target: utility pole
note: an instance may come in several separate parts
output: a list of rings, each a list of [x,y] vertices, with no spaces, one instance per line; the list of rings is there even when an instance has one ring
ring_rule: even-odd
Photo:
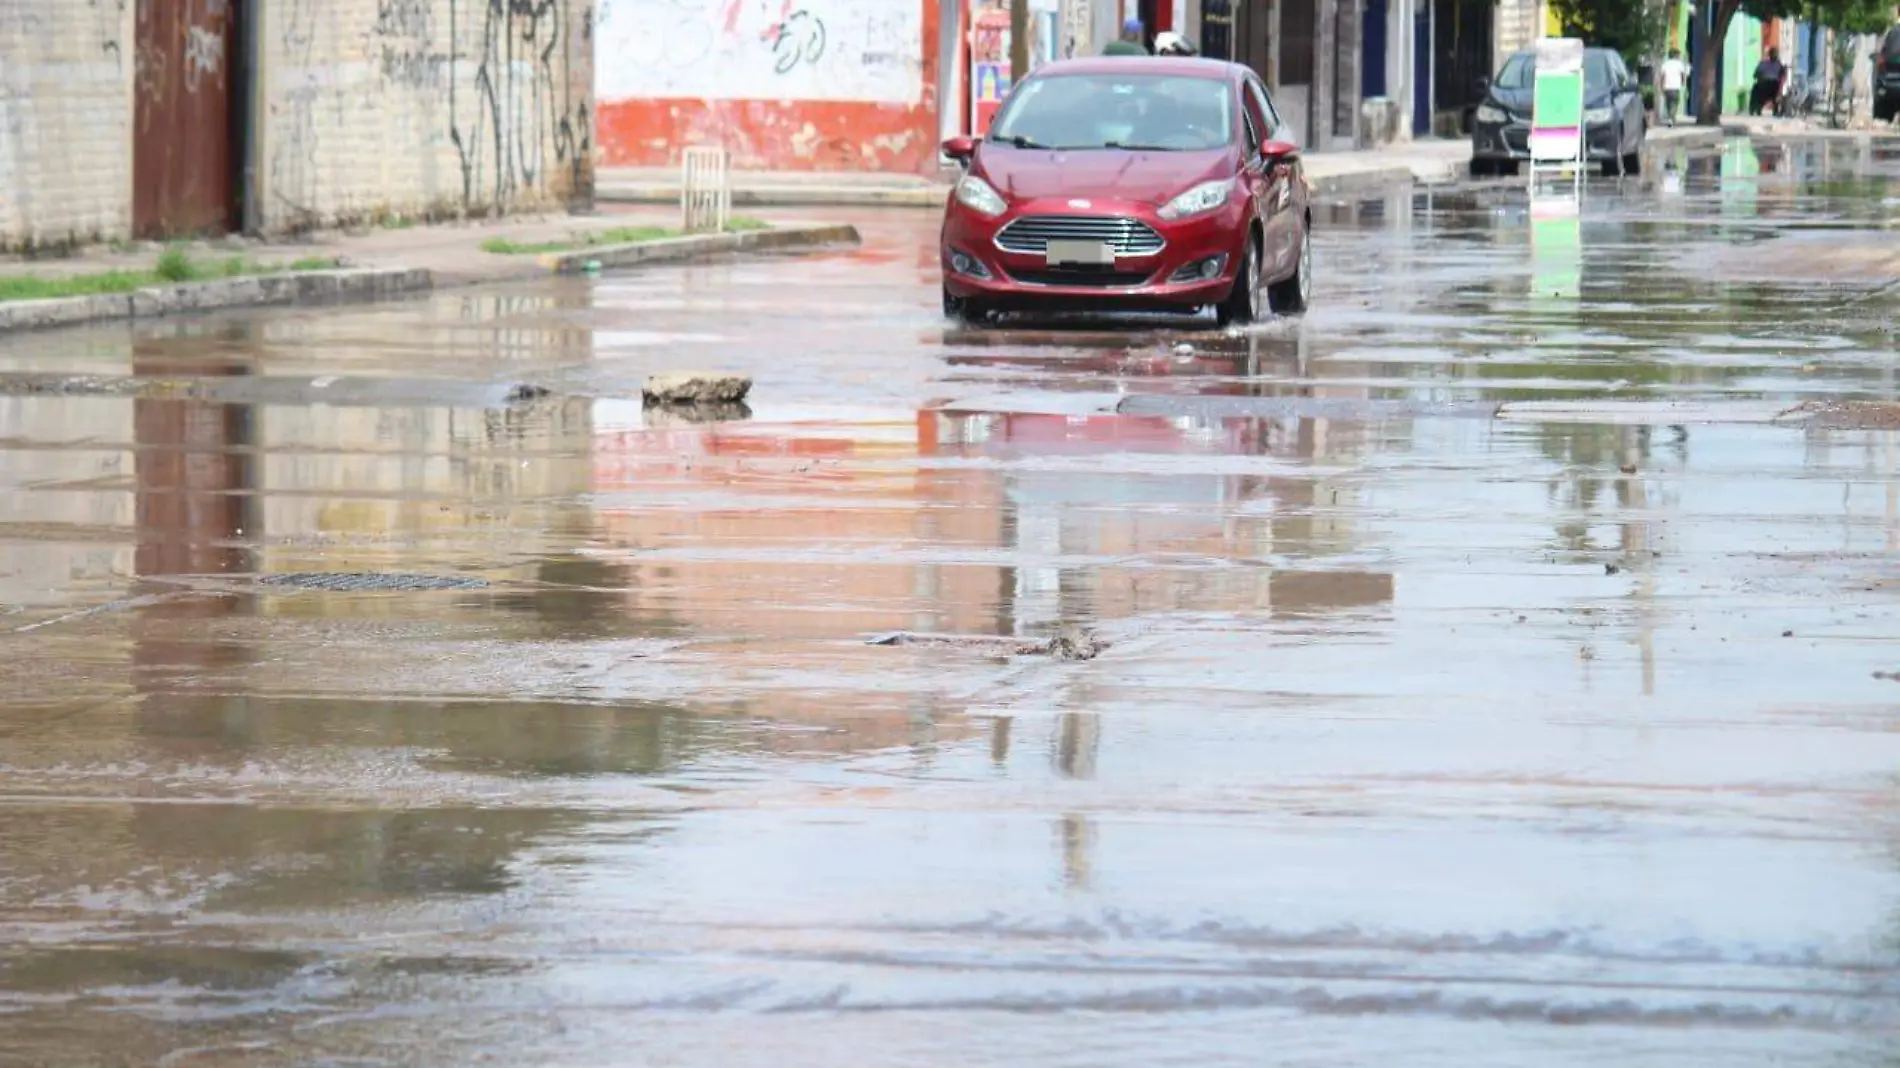
[[[1029,69],[1029,11],[1028,0],[1010,0],[1010,85],[1012,90],[1027,74]]]

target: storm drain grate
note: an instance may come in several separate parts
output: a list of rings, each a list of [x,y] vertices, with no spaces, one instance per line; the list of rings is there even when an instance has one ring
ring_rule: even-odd
[[[415,591],[482,588],[490,585],[485,579],[476,578],[394,573],[323,572],[271,573],[258,579],[261,585],[328,591]]]

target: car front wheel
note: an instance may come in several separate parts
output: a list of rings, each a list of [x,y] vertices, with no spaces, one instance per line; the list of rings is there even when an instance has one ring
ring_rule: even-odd
[[[1303,314],[1309,308],[1313,273],[1310,225],[1302,225],[1298,261],[1294,274],[1270,287],[1267,298],[1274,313],[1281,315]]]
[[[1256,321],[1260,306],[1260,287],[1262,250],[1258,236],[1250,236],[1245,256],[1229,294],[1216,308],[1216,317],[1220,325],[1243,324]]]
[[[944,316],[953,321],[966,324],[982,322],[987,316],[987,311],[971,299],[955,296],[944,286],[942,293],[942,306]]]

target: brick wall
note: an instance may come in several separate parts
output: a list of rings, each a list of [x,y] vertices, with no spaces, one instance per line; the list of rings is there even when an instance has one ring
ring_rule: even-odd
[[[584,205],[593,194],[593,0],[538,0],[533,5],[489,0],[277,0],[262,6],[259,106],[258,206],[264,230],[279,231],[343,224],[395,215],[437,218]]]
[[[0,0],[0,247],[9,250],[107,240],[127,236],[131,226],[131,68],[132,16],[130,3],[28,0]]]

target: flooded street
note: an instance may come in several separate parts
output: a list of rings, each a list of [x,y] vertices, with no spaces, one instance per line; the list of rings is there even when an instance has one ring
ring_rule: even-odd
[[[1894,289],[1900,141],[1834,139],[1659,152],[1642,179],[1592,181],[1578,216],[1532,212],[1519,182],[1402,191],[1317,207],[1315,310],[1232,334],[1203,323],[1058,322],[953,328],[940,317],[934,213],[859,214],[862,249],[636,270],[353,308],[280,310],[0,337],[0,1063],[27,1065],[1093,1066],[1108,1065],[1889,1065],[1900,1062],[1900,731],[1900,395]],[[645,375],[685,367],[754,375],[749,415],[709,422],[641,411]],[[1036,644],[1061,633],[1095,640],[1080,656]]]

